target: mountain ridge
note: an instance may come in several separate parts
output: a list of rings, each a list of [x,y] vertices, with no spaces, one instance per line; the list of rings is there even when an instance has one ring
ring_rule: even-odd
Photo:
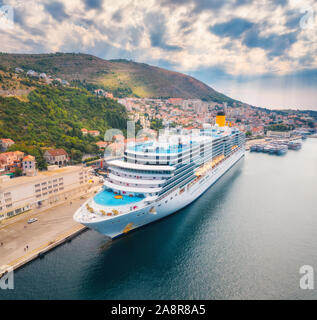
[[[44,72],[70,81],[77,81],[90,84],[118,94],[122,93],[123,95],[144,98],[170,98],[199,99],[207,101],[212,101],[220,103],[225,102],[231,104],[238,101],[224,95],[201,81],[182,73],[161,68],[144,63],[140,63],[123,59],[118,59],[106,60],[89,54],[77,53],[59,53],[37,54],[20,54],[2,53],[0,56],[0,68],[7,70],[12,70],[17,67],[27,70],[30,69],[40,72]]]

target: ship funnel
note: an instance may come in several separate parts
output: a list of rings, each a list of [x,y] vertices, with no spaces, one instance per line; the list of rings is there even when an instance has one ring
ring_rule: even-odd
[[[216,120],[216,125],[217,123],[219,127],[224,127],[226,124],[226,118],[225,113],[224,111],[220,111],[217,113]]]

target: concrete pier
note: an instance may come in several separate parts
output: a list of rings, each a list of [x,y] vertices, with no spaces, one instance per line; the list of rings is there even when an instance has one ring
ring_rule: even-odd
[[[14,218],[3,221],[0,225],[0,266],[7,265],[16,269],[33,260],[50,250],[56,247],[83,232],[86,228],[73,220],[73,214],[88,198],[93,196],[95,189],[93,192],[85,196],[70,200],[64,203],[40,212],[28,212]],[[36,222],[29,224],[26,222],[31,218],[38,218]]]

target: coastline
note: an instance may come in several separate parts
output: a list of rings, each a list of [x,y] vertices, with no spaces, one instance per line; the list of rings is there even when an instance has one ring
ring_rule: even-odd
[[[70,230],[64,234],[60,236],[54,240],[47,243],[35,249],[21,257],[17,258],[16,260],[12,261],[7,265],[11,267],[14,271],[22,267],[32,261],[38,258],[41,258],[43,254],[44,254],[65,243],[69,241],[78,235],[87,230],[87,227],[83,226],[79,226]],[[0,274],[0,280],[3,275],[4,275],[5,271]]]
[[[39,211],[30,211],[8,220],[4,223],[0,224],[0,241],[2,244],[0,247],[0,279],[9,268],[15,270],[36,259],[41,258],[44,254],[69,241],[78,235],[87,230],[87,228],[73,220],[73,214],[79,206],[87,200],[87,198],[91,197],[100,186],[96,186],[86,195],[79,195],[74,199],[69,200],[56,206]],[[26,223],[31,218],[36,218],[39,220],[31,224]]]

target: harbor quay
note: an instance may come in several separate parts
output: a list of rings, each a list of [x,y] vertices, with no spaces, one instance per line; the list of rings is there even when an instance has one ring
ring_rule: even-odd
[[[251,147],[259,144],[265,146],[275,142],[278,142],[283,138],[279,137],[273,137],[269,138],[265,138],[255,139],[251,139],[246,141],[246,150],[250,150]],[[303,138],[300,136],[292,136],[294,137],[284,138],[284,141],[290,141],[288,142],[300,140]]]
[[[4,265],[17,269],[30,261],[40,257],[44,253],[69,240],[85,230],[86,228],[73,220],[72,217],[74,211],[87,200],[87,198],[91,197],[100,186],[96,186],[90,190],[90,194],[82,195],[63,203],[45,210],[28,212],[14,218],[8,220],[0,225],[0,267]],[[29,219],[35,218],[38,220],[32,224],[28,224]]]
[[[72,218],[74,211],[101,188],[101,184],[98,178],[89,176],[87,168],[79,167],[66,167],[64,168],[55,169],[35,177],[24,177],[11,179],[0,184],[2,196],[10,191],[12,196],[12,211],[18,206],[20,198],[24,195],[24,200],[30,194],[29,202],[25,204],[29,209],[16,215],[9,216],[2,211],[1,214],[6,216],[0,222],[0,266],[8,266],[16,269],[75,236],[86,229],[85,227],[76,222]],[[36,191],[34,186],[46,182],[48,178],[53,181],[63,173],[63,189],[55,194],[55,202],[50,198],[41,198],[43,205],[30,201],[36,199]],[[5,270],[0,270],[0,278]],[[32,186],[35,193],[32,198]],[[83,171],[83,179],[80,179],[81,173]],[[41,195],[47,190],[42,190]],[[78,175],[78,181],[75,179]]]

